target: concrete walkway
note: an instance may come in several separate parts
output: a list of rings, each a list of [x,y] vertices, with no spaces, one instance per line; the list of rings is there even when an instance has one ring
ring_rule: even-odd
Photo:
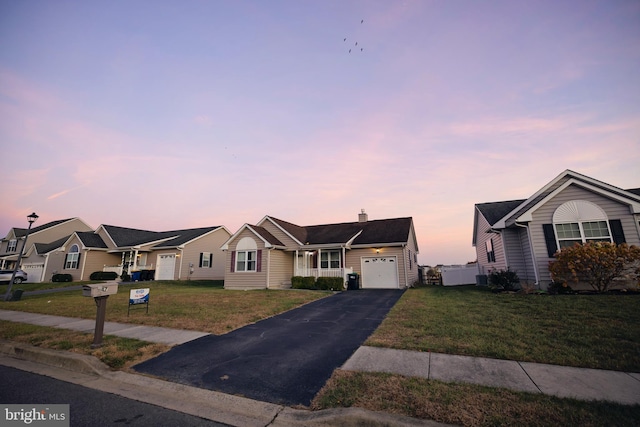
[[[640,373],[634,373],[570,367],[535,363],[390,349],[361,346],[340,369],[347,370],[373,372],[384,372],[450,382],[470,383],[514,390],[587,400],[604,400],[629,405],[640,404]],[[209,334],[205,333],[139,325],[106,322],[104,333],[124,337],[172,345],[178,345]],[[92,333],[95,322],[91,320],[37,314],[16,311],[0,310],[0,319],[9,321],[40,325]]]

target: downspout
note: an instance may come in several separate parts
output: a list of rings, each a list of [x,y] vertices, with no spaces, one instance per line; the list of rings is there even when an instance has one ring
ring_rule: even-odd
[[[273,248],[268,248],[267,255],[267,274],[266,279],[267,289],[271,288],[270,287],[270,266],[271,252]]]
[[[406,244],[403,244],[402,246],[403,258],[404,258],[403,262],[404,268],[405,288],[407,288],[409,287],[407,282],[408,282],[407,262],[407,251]]]
[[[533,249],[532,238],[530,229],[527,224],[523,225],[519,223],[515,222],[515,225],[521,227],[525,228],[527,231],[527,235],[529,244],[529,248],[531,253],[535,279],[535,285],[539,290],[540,282],[535,254]]]
[[[183,254],[184,249],[183,247],[179,247],[176,249],[180,250],[180,254],[179,271],[179,275],[178,280],[182,280],[182,268],[184,260],[183,261],[184,256],[184,252]]]

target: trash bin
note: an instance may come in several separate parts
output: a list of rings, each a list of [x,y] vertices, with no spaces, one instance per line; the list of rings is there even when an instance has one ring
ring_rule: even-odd
[[[13,291],[11,296],[10,301],[19,301],[21,298],[24,291],[22,289],[18,289],[14,291]]]
[[[348,281],[348,285],[347,289],[350,290],[358,290],[359,288],[359,275],[356,273],[351,273],[347,275]]]
[[[136,281],[140,281],[141,279],[141,273],[140,271],[136,271],[131,273],[131,280],[135,282]]]

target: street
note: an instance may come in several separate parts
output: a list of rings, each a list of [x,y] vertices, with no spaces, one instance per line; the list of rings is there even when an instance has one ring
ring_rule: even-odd
[[[70,426],[95,426],[118,425],[147,426],[151,427],[162,426],[226,426],[219,423],[129,399],[108,393],[102,392],[51,378],[0,365],[0,376],[2,383],[0,390],[0,404],[70,404]],[[4,419],[0,414],[0,425]]]

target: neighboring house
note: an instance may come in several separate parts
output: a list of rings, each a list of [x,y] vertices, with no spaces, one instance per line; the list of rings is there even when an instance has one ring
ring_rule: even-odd
[[[508,268],[516,272],[522,281],[545,289],[551,281],[548,265],[558,249],[590,241],[605,241],[619,244],[625,242],[631,245],[640,245],[640,189],[625,190],[567,169],[527,199],[475,204],[473,241],[481,275]]]
[[[32,228],[29,233],[20,267],[28,274],[28,282],[40,282],[44,280],[47,261],[48,245],[61,239],[66,238],[76,231],[88,231],[93,229],[79,218],[69,218],[50,222]],[[13,269],[24,244],[24,240],[27,233],[27,228],[12,228],[0,242],[0,269]]]
[[[255,225],[245,224],[221,247],[226,252],[225,289],[265,289],[290,288],[292,276],[335,277],[345,277],[350,273],[359,273],[361,288],[403,288],[413,285],[418,279],[417,253],[418,249],[412,217],[368,221],[368,215],[362,211],[357,222],[306,226],[299,226],[267,215]]]
[[[160,232],[148,231],[108,225],[102,225],[92,232],[74,232],[60,247],[57,252],[63,257],[57,264],[57,273],[70,274],[74,280],[88,280],[92,272],[100,271],[113,271],[120,275],[124,273],[149,272],[147,278],[157,280],[222,280],[224,276],[224,254],[219,248],[232,234],[223,226],[219,226]]]

